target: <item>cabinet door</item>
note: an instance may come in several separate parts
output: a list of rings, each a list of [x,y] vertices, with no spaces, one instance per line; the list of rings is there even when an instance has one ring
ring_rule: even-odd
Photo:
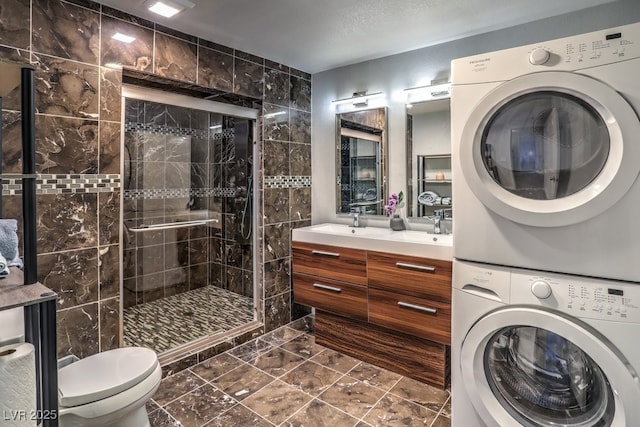
[[[354,249],[333,246],[312,244],[301,242],[293,242],[292,255],[293,253],[293,272],[308,274],[315,276],[319,276],[330,279],[364,285],[367,285],[366,256],[366,251]]]
[[[368,285],[372,287],[398,292],[420,297],[425,297],[442,302],[451,302],[451,294],[452,263],[448,261],[368,251]]]
[[[294,302],[301,304],[306,305],[347,317],[366,321],[368,316],[367,303],[367,290],[366,286],[350,284],[319,277],[315,277],[295,272],[293,285],[294,291]]]
[[[451,337],[451,308],[450,304],[418,297],[376,289],[370,288],[368,293],[369,299],[369,322],[392,329],[434,341],[446,345],[450,345]]]

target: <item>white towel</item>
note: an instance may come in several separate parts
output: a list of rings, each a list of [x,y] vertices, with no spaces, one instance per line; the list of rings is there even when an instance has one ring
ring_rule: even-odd
[[[5,257],[0,254],[0,278],[3,278],[8,276],[10,272],[8,266],[7,259],[6,261]]]

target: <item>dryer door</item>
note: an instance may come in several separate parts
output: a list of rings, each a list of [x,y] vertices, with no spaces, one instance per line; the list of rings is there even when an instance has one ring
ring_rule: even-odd
[[[487,208],[504,217],[522,224],[544,227],[561,226],[581,222],[603,212],[615,204],[629,189],[640,172],[640,163],[635,160],[640,154],[640,145],[633,141],[640,133],[640,122],[634,110],[623,97],[610,87],[599,81],[583,75],[565,72],[544,72],[527,75],[504,83],[485,96],[474,109],[463,131],[459,155],[464,177],[471,189]]]
[[[520,425],[527,426],[565,426],[597,427],[637,425],[640,420],[640,387],[636,375],[620,352],[600,334],[581,322],[558,313],[524,306],[510,306],[490,313],[476,322],[463,341],[460,358],[462,377],[475,409],[488,426]]]

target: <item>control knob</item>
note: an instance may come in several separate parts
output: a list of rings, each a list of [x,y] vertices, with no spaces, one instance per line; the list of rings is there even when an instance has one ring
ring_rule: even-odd
[[[550,53],[547,49],[541,48],[536,48],[530,53],[529,60],[532,65],[540,65],[544,64],[548,61],[550,57]]]
[[[537,280],[532,283],[531,288],[532,293],[539,299],[545,299],[552,295],[552,290],[550,286],[546,281]]]

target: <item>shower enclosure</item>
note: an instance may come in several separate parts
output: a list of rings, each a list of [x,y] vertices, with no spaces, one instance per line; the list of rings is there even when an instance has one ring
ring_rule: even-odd
[[[123,253],[123,339],[125,345],[141,345],[166,354],[190,343],[227,335],[234,329],[256,320],[254,300],[255,254],[254,145],[256,110],[136,87],[126,87],[123,91]]]

